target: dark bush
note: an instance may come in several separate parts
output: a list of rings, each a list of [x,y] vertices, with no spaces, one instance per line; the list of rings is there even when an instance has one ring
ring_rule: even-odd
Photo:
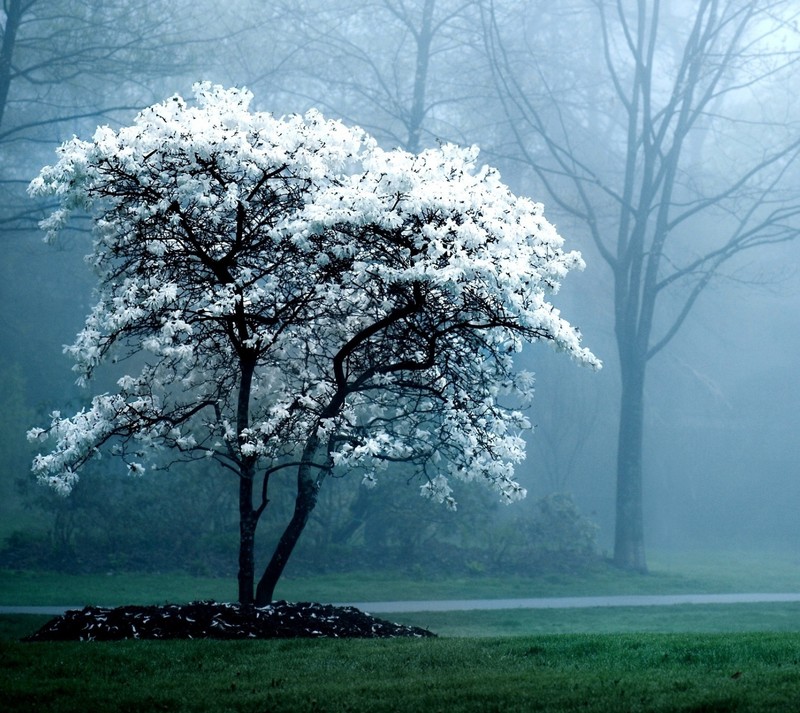
[[[322,498],[287,570],[294,575],[358,571],[389,571],[423,577],[519,574],[532,576],[543,572],[579,570],[600,561],[596,544],[596,527],[580,513],[570,495],[555,494],[504,508],[482,489],[465,487],[459,492],[459,509],[455,513],[419,497],[418,484],[399,477],[384,477],[374,490],[361,486],[357,477],[338,479],[320,493]],[[135,571],[149,572],[182,571],[201,576],[236,576],[238,538],[235,482],[219,481],[188,467],[170,472],[155,472],[139,478],[87,470],[68,499],[60,497],[43,488],[28,489],[49,528],[45,533],[18,532],[8,538],[0,552],[0,567],[78,572]],[[268,550],[292,513],[292,491],[276,489],[257,535],[257,546]]]

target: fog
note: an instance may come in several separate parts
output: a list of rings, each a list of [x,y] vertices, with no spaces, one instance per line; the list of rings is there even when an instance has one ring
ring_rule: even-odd
[[[709,290],[670,349],[653,361],[646,388],[645,511],[647,548],[676,551],[718,549],[726,553],[761,549],[797,552],[800,542],[795,522],[800,493],[800,447],[795,436],[797,425],[795,406],[800,388],[794,366],[800,339],[792,324],[799,306],[796,276],[778,278],[774,284],[753,286],[719,285]],[[613,548],[615,448],[618,381],[611,337],[600,325],[584,317],[580,322],[587,342],[607,361],[604,371],[594,374],[575,373],[559,364],[557,374],[575,383],[579,401],[590,409],[599,404],[600,415],[592,421],[591,431],[567,482],[583,510],[595,513],[606,549]],[[563,386],[549,381],[545,372],[540,374],[535,412],[563,392]],[[791,245],[775,252],[775,269],[797,265],[797,246]],[[525,468],[535,482],[539,432],[531,435],[531,462]],[[570,309],[580,309],[579,284],[569,284]],[[569,282],[578,283],[587,278],[585,273]]]
[[[542,344],[527,348],[518,361],[538,377],[527,459],[518,472],[532,503],[490,510],[480,526],[489,529],[552,493],[570,493],[583,516],[594,522],[599,553],[615,560],[616,497],[621,374],[614,284],[634,283],[613,270],[622,216],[640,213],[643,264],[666,243],[656,278],[686,271],[659,294],[647,344],[653,345],[677,323],[673,337],[646,361],[643,393],[642,512],[644,553],[662,558],[695,551],[799,553],[800,457],[797,356],[800,351],[800,240],[794,239],[800,222],[796,56],[800,47],[792,2],[763,18],[756,13],[707,104],[677,91],[696,75],[676,79],[688,30],[701,8],[714,23],[706,2],[671,3],[674,12],[660,20],[652,78],[652,116],[639,115],[635,143],[658,133],[664,114],[695,102],[699,119],[687,126],[666,125],[652,190],[662,192],[675,137],[687,128],[671,192],[647,197],[641,182],[624,198],[627,158],[644,182],[651,158],[626,145],[629,112],[613,84],[633,82],[631,58],[609,9],[604,46],[594,1],[579,0],[557,10],[547,3],[376,0],[224,3],[145,3],[62,0],[53,3],[75,30],[53,44],[37,39],[56,32],[57,20],[32,3],[15,38],[5,15],[3,52],[12,55],[11,65],[0,67],[0,231],[0,371],[6,384],[0,450],[2,536],[52,528],[53,511],[26,507],[38,495],[28,471],[34,450],[25,440],[26,429],[43,423],[54,408],[73,413],[96,391],[80,392],[61,346],[72,342],[92,304],[93,275],[83,261],[92,240],[85,222],[55,245],[45,245],[36,224],[47,208],[26,197],[24,188],[72,134],[88,139],[98,124],[126,125],[140,108],[178,92],[190,96],[192,82],[204,80],[251,88],[257,109],[283,114],[319,107],[325,115],[363,126],[385,146],[417,150],[446,141],[481,146],[481,159],[498,167],[512,190],[540,201],[570,248],[581,250],[588,267],[567,277],[553,303],[582,331],[584,342],[605,364],[600,372],[580,368]],[[320,521],[342,529],[356,494],[337,504],[320,502]],[[417,515],[438,533],[457,528],[457,517],[430,512],[426,505]],[[723,25],[707,58],[731,41]],[[99,31],[107,32],[118,52],[94,45]],[[484,506],[483,494],[471,511],[469,487],[464,494],[466,518]],[[735,8],[759,4],[727,2],[721,16],[738,18]],[[676,206],[658,231],[660,206]],[[751,241],[721,256],[738,239]],[[635,3],[622,3],[633,22]],[[675,219],[696,207],[699,215]],[[409,517],[398,503],[395,517]]]

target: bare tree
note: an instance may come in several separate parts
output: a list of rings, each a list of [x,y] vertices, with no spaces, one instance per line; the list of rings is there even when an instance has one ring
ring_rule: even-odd
[[[271,51],[262,70],[247,62],[248,84],[274,93],[278,87],[297,111],[298,100],[362,126],[387,144],[415,152],[442,139],[463,140],[464,118],[461,108],[475,99],[475,72],[482,58],[478,0],[425,0],[416,3],[405,0],[351,0],[334,4],[319,0],[287,1],[281,10],[259,8],[256,19],[272,11],[274,21],[270,31],[281,49],[277,56]],[[281,27],[292,30],[281,35]],[[278,63],[283,71],[273,71]]]
[[[551,195],[551,207],[583,225],[612,274],[614,327],[621,379],[614,562],[625,569],[646,571],[643,513],[644,386],[648,363],[669,344],[684,323],[706,286],[745,252],[795,238],[800,221],[800,203],[790,181],[800,147],[800,133],[791,91],[785,91],[798,61],[797,7],[786,1],[699,0],[681,5],[653,0],[582,0],[551,21],[556,33],[570,29],[572,54],[556,41],[536,47],[522,17],[508,17],[509,5],[490,2],[485,15],[486,44],[516,153]],[[519,27],[523,40],[512,35]]]
[[[31,156],[32,149],[47,147],[84,128],[131,113],[163,93],[162,83],[168,76],[174,80],[187,71],[199,46],[209,37],[199,32],[191,2],[132,3],[127,0],[5,0],[0,15],[0,150],[6,158],[0,173],[0,218],[6,228],[28,228],[40,216],[21,194],[40,162]]]

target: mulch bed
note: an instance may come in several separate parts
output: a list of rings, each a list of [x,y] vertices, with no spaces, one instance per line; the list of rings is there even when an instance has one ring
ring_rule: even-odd
[[[314,603],[292,603],[280,601],[263,608],[247,607],[232,603],[196,602],[184,605],[142,606],[127,606],[115,608],[87,607],[81,610],[71,610],[47,623],[23,641],[106,641],[126,639],[259,639],[282,638],[354,638],[428,637],[436,636],[428,630],[396,624],[376,618],[353,607],[339,607]]]

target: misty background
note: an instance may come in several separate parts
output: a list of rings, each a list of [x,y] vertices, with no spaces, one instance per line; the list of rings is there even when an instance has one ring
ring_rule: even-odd
[[[585,272],[570,275],[553,301],[582,332],[585,344],[606,363],[601,372],[580,369],[541,344],[524,351],[518,362],[538,375],[527,461],[518,470],[529,501],[506,508],[492,505],[484,494],[461,488],[458,514],[434,511],[401,476],[379,485],[388,496],[363,503],[356,483],[335,482],[316,513],[344,543],[364,545],[390,537],[363,514],[362,503],[389,519],[399,541],[411,530],[442,539],[478,527],[484,547],[502,548],[508,537],[500,528],[514,517],[536,518],[539,498],[569,493],[580,514],[570,520],[603,555],[613,552],[620,375],[614,331],[613,278],[585,226],[551,195],[550,173],[535,170],[548,154],[546,140],[515,119],[512,92],[496,65],[503,57],[547,126],[564,126],[577,156],[615,171],[626,150],[615,129],[622,126],[610,75],[604,74],[595,1],[530,2],[450,0],[269,1],[231,0],[225,4],[197,1],[8,0],[5,4],[0,72],[0,450],[0,535],[20,547],[89,528],[107,497],[131,511],[131,542],[108,542],[109,548],[130,548],[141,525],[134,517],[149,484],[108,474],[123,471],[108,457],[92,468],[89,484],[111,479],[116,489],[87,493],[84,521],[32,483],[27,428],[45,424],[52,409],[74,412],[91,393],[77,388],[61,346],[72,342],[92,304],[93,275],[82,259],[91,244],[88,222],[53,247],[44,244],[37,223],[47,208],[26,198],[25,187],[71,135],[89,139],[97,124],[125,125],[138,109],[177,93],[188,97],[196,80],[248,87],[255,94],[253,108],[281,115],[314,108],[371,132],[382,145],[416,151],[444,140],[481,146],[481,160],[497,167],[513,191],[544,203],[547,217],[588,263]],[[800,554],[800,467],[798,354],[800,350],[800,242],[788,240],[737,255],[708,283],[673,340],[649,362],[645,385],[643,472],[644,535],[647,551],[775,550]],[[790,4],[779,5],[772,22],[755,25],[760,41],[748,47],[770,65],[765,80],[709,114],[691,149],[697,172],[685,171],[681,187],[724,181],[732,168],[761,151],[760,139],[800,135],[797,77],[791,71],[800,52],[800,38]],[[178,474],[163,520],[212,522],[222,550],[235,544],[235,520],[226,516],[226,492],[235,493],[231,483],[212,473]],[[665,85],[689,18],[706,2],[671,2],[658,21]],[[725,226],[711,217],[685,226],[680,245],[690,253]],[[800,201],[800,165],[787,153],[775,199]],[[664,299],[656,318],[667,320],[680,303],[680,290]],[[307,535],[306,562],[313,566],[312,550],[326,525]],[[409,562],[423,553],[421,541],[405,545]],[[732,123],[716,119],[726,113],[739,119]]]

